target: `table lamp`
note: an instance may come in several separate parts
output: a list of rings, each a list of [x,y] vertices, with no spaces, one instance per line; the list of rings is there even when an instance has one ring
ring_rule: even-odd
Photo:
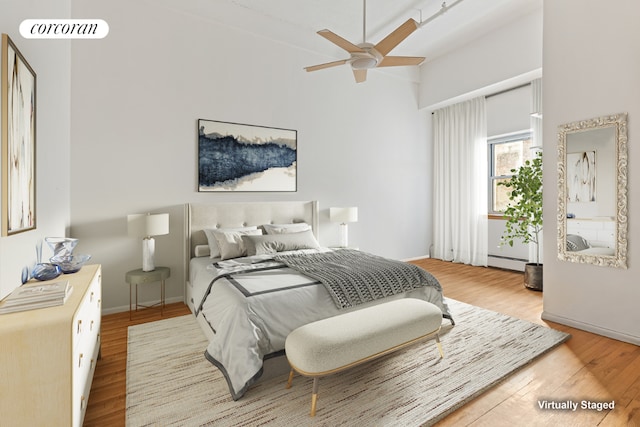
[[[340,247],[344,248],[348,246],[348,229],[347,223],[352,222],[357,222],[358,218],[358,211],[357,207],[331,207],[329,213],[330,221],[335,222],[340,222],[341,230],[341,240]]]
[[[169,233],[169,213],[163,213],[161,214],[132,214],[127,216],[128,226],[128,235],[134,237],[143,237],[143,243],[142,247],[143,253],[143,262],[142,271],[153,271],[155,268],[154,260],[155,250],[155,240],[152,236],[165,235]]]

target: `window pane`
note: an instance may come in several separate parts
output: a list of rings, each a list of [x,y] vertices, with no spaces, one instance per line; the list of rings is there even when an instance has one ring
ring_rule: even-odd
[[[529,140],[517,140],[517,141],[495,144],[493,154],[494,155],[493,162],[494,167],[493,176],[500,176],[511,175],[511,170],[516,169],[523,165],[524,161],[532,159],[532,154],[530,149],[531,141]]]
[[[535,153],[531,149],[531,134],[524,132],[518,135],[509,135],[505,137],[497,137],[489,140],[490,165],[489,188],[490,193],[489,202],[489,210],[494,213],[504,212],[509,202],[509,194],[510,190],[506,187],[496,185],[502,181],[508,181],[512,175],[511,169],[517,170],[520,167],[528,160],[533,160]]]
[[[504,212],[509,202],[509,194],[511,190],[506,187],[497,185],[498,182],[506,182],[510,180],[504,178],[502,179],[493,179],[493,195],[492,208],[493,212]]]

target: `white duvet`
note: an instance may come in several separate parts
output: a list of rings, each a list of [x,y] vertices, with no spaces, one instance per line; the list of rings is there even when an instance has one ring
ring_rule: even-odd
[[[305,324],[345,312],[397,298],[410,297],[423,299],[435,304],[448,316],[449,312],[438,289],[428,286],[349,309],[338,309],[326,288],[321,284],[289,268],[268,269],[282,265],[269,260],[270,256],[261,255],[220,262],[214,265],[214,260],[193,259],[191,265],[192,269],[193,299],[197,316],[202,318],[200,324],[206,324],[212,331],[206,331],[211,338],[205,353],[206,358],[220,369],[227,380],[233,400],[241,398],[247,390],[262,374],[263,360],[267,357],[282,354],[287,335],[296,328]],[[251,270],[248,274],[242,274],[229,277],[223,276],[228,273],[245,272]],[[297,252],[315,252],[315,249]]]

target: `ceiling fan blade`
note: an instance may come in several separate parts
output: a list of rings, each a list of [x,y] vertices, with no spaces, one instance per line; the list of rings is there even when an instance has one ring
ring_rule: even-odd
[[[376,66],[381,67],[398,66],[419,65],[426,59],[423,57],[419,57],[397,56],[387,56]]]
[[[410,18],[405,23],[400,26],[381,41],[375,45],[375,49],[381,54],[385,56],[394,48],[407,37],[418,28],[418,23],[414,19]]]
[[[345,39],[338,35],[327,29],[316,32],[321,36],[330,41],[339,47],[345,50],[350,53],[359,52],[365,52],[363,49]]]
[[[353,69],[354,76],[357,83],[365,82],[367,74],[367,70],[365,69]]]
[[[345,64],[348,61],[345,59],[346,60],[332,61],[334,62],[325,63],[317,65],[305,67],[303,68],[308,72],[315,71],[319,70],[336,66]]]

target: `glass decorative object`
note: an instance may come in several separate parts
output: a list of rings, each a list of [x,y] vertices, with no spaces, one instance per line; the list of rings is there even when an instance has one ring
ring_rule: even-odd
[[[49,246],[53,252],[55,256],[71,256],[75,247],[78,243],[78,239],[62,237],[46,237],[45,241]]]
[[[55,255],[49,260],[54,264],[58,266],[62,272],[66,274],[78,272],[84,264],[91,258],[91,255],[85,254],[80,254],[78,255]]]
[[[32,273],[32,277],[38,280],[43,281],[51,280],[56,278],[61,274],[61,270],[58,265],[50,263],[37,263],[34,267]]]

